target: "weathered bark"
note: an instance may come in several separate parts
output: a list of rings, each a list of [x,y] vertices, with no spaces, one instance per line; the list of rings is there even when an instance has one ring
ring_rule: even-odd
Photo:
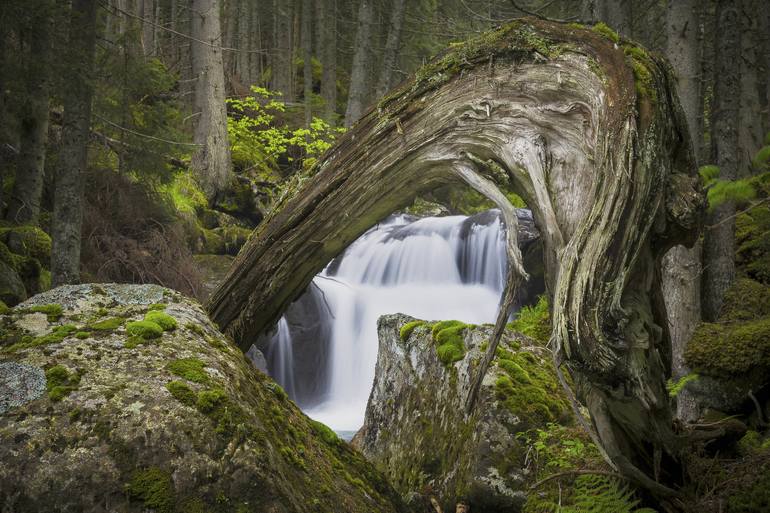
[[[712,162],[720,168],[719,178],[734,181],[738,176],[739,157],[738,140],[738,116],[740,104],[740,84],[741,38],[738,0],[719,0],[717,4],[714,46],[715,55],[714,70],[714,98],[712,108],[711,138],[712,144]],[[702,290],[703,318],[713,322],[719,316],[725,293],[732,283],[735,275],[734,248],[735,221],[734,217],[735,207],[730,200],[715,208],[709,219],[709,227],[704,236],[704,262],[709,263],[704,267]]]
[[[37,223],[39,218],[41,197],[44,178],[45,159],[48,125],[49,103],[51,41],[53,5],[46,1],[35,4],[33,9],[36,13],[30,20],[29,46],[30,50],[24,77],[25,87],[25,100],[20,113],[20,149],[13,189],[8,201],[7,220],[17,223]]]
[[[755,14],[762,12],[762,7],[767,5],[765,1],[755,0],[743,0],[740,4],[741,11],[740,18],[741,45],[740,54],[740,100],[738,132],[739,157],[738,170],[738,178],[744,177],[750,173],[751,163],[753,156],[763,145],[765,134],[762,106],[762,88],[766,91],[766,87],[762,85],[760,75],[763,71],[763,60],[760,30],[760,21],[762,17]]]
[[[51,267],[53,286],[79,282],[82,216],[83,212],[83,179],[86,166],[93,91],[92,81],[96,34],[96,0],[73,0],[69,32],[68,53],[69,79],[63,88],[64,121],[62,126],[61,147],[55,182],[55,197],[52,224],[52,244]]]
[[[622,36],[629,37],[632,35],[632,8],[633,2],[625,0],[597,0],[597,9],[598,19],[605,22]]]
[[[401,43],[401,35],[406,7],[406,0],[394,0],[391,9],[391,15],[378,83],[376,90],[376,98],[379,99],[394,85],[393,82],[394,71]]]
[[[347,107],[345,115],[344,126],[349,127],[362,116],[367,106],[368,89],[372,66],[372,43],[373,35],[372,31],[374,14],[373,0],[361,0],[358,12],[358,17],[350,82]]]
[[[700,244],[696,244],[691,250],[677,245],[665,255],[662,265],[662,283],[672,347],[672,378],[678,380],[690,372],[684,361],[683,354],[686,346],[701,318],[700,298],[701,254]],[[699,15],[697,0],[669,0],[667,20],[667,56],[676,72],[676,78],[679,97],[687,122],[694,152],[698,158],[697,149],[702,147],[703,130],[701,120],[702,110],[700,102],[701,96],[700,88]],[[677,416],[687,422],[696,421],[698,416],[697,404],[689,390],[685,389],[677,395]]]
[[[674,435],[665,382],[670,370],[670,347],[658,271],[661,255],[676,243],[693,243],[703,205],[689,139],[668,66],[649,56],[636,63],[649,71],[650,81],[637,85],[623,50],[594,32],[536,20],[518,21],[457,47],[425,66],[414,79],[389,95],[319,160],[316,176],[280,204],[247,244],[207,306],[214,320],[246,350],[259,333],[269,329],[292,300],[299,296],[316,273],[369,227],[419,194],[448,182],[464,181],[488,195],[505,212],[508,205],[494,185],[509,182],[532,210],[543,240],[547,287],[553,298],[553,347],[558,365],[566,365],[590,410],[602,445],[619,471],[663,496],[674,492],[655,481],[674,482],[678,477],[679,442]],[[517,280],[525,278],[511,240],[507,241],[510,273],[505,293],[509,297]],[[506,233],[512,234],[511,219],[506,219]]]
[[[313,83],[312,68],[312,26],[311,21],[313,16],[313,12],[311,0],[302,0],[302,27],[301,42],[303,53],[303,96],[305,119],[305,125],[309,126],[312,120],[312,87]]]
[[[324,119],[328,122],[334,122],[336,117],[337,93],[336,58],[337,58],[337,25],[336,0],[321,0],[323,8],[323,17],[319,27],[322,39],[321,48],[322,75],[321,80],[321,95],[324,101]]]
[[[221,32],[218,0],[191,0],[191,35],[196,41],[191,42],[192,67],[195,78],[194,102],[197,114],[194,142],[201,145],[192,158],[191,166],[202,188],[209,200],[214,200],[231,182],[233,178],[227,130],[224,75],[221,44]]]

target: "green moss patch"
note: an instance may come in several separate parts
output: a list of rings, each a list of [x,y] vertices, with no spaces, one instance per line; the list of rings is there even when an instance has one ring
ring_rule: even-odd
[[[56,343],[63,341],[69,335],[76,331],[76,327],[72,325],[61,325],[63,326],[58,326],[49,334],[34,338],[29,336],[23,336],[20,341],[8,346],[5,350],[9,352]]]
[[[1,300],[0,301],[0,315],[4,315],[10,310],[6,303]]]
[[[215,431],[225,438],[231,438],[239,431],[248,433],[252,429],[250,420],[242,408],[230,399],[224,390],[220,388],[214,388],[206,389],[196,392],[181,381],[172,381],[166,385],[167,390],[181,403],[196,409],[211,420],[215,426]]]
[[[603,22],[600,22],[593,26],[592,30],[597,33],[605,37],[613,42],[617,44],[620,43],[620,38],[617,32],[616,32]]]
[[[123,325],[126,319],[119,317],[112,317],[92,324],[89,327],[94,330],[99,331],[111,331],[116,329]]]
[[[69,372],[67,368],[61,365],[56,365],[47,370],[45,374],[46,378],[46,385],[48,396],[51,401],[57,402],[61,400],[70,393],[78,388],[81,378],[81,374]]]
[[[329,445],[335,446],[339,444],[340,440],[334,431],[323,423],[316,421],[312,419],[309,419],[310,424],[316,434],[320,436],[323,441]]]
[[[466,351],[464,343],[464,339],[463,332],[471,326],[460,321],[453,320],[441,321],[432,326],[432,337],[434,342],[437,346],[436,351],[439,359],[444,365],[448,366],[460,360],[464,357]]]
[[[515,318],[506,328],[523,334],[535,340],[544,344],[548,343],[551,333],[551,322],[548,301],[545,296],[541,296],[535,306],[526,306],[520,309]]]
[[[187,385],[180,381],[173,381],[165,385],[167,389],[173,397],[183,404],[194,407],[197,399],[196,393]]]
[[[154,322],[146,320],[138,321],[129,322],[126,327],[126,331],[130,337],[138,337],[147,340],[159,338],[162,336],[164,330],[161,326]]]
[[[770,369],[770,317],[758,320],[736,323],[703,323],[697,328],[686,349],[684,356],[691,368],[701,373],[723,378],[728,378],[744,374],[755,368]]]
[[[161,327],[164,331],[168,331],[173,330],[177,328],[177,321],[170,315],[160,311],[150,311],[145,315],[144,320],[155,323]]]
[[[519,417],[526,427],[556,421],[568,417],[569,406],[557,378],[551,361],[526,351],[512,352],[499,347],[495,361],[499,369],[503,371],[494,384],[496,396],[511,413]]]
[[[205,364],[201,360],[194,358],[185,358],[183,359],[178,359],[168,363],[166,369],[178,376],[193,382],[205,384],[211,380],[208,375],[204,370]]]
[[[150,305],[149,304],[148,311],[162,311],[166,309],[167,305],[168,304],[162,303],[154,303]]]
[[[400,338],[402,341],[406,341],[414,330],[419,326],[424,325],[425,321],[420,320],[411,321],[406,323],[400,329]]]
[[[175,496],[172,478],[170,473],[157,467],[152,467],[136,471],[133,475],[130,482],[126,485],[126,490],[131,497],[142,501],[145,507],[153,510],[159,513],[172,513],[175,508]]]
[[[699,375],[695,373],[691,373],[682,377],[678,380],[669,379],[667,383],[667,389],[670,397],[674,398],[678,396],[681,392],[688,384],[696,381],[699,379]]]
[[[63,313],[62,305],[54,304],[39,305],[29,308],[28,311],[33,312],[38,312],[46,314],[48,318],[49,322],[54,322],[59,320]]]

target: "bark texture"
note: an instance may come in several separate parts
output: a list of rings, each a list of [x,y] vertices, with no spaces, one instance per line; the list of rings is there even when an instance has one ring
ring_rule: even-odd
[[[324,119],[328,122],[334,122],[336,117],[337,95],[336,58],[337,52],[336,42],[337,40],[337,25],[336,0],[321,0],[323,16],[322,20],[318,28],[321,35],[321,57],[322,65],[321,92],[324,102]]]
[[[210,200],[214,199],[230,184],[232,178],[230,151],[228,143],[223,60],[222,55],[219,4],[218,0],[192,0],[191,9],[191,36],[197,40],[191,42],[192,69],[196,80],[194,95],[195,107],[198,114],[194,136],[194,142],[200,145],[192,158],[191,165],[205,194]]]
[[[714,97],[712,111],[712,162],[720,168],[719,178],[727,180],[737,179],[740,156],[739,145],[738,118],[740,103],[741,38],[738,0],[719,0],[717,4],[714,49],[715,54],[714,71]],[[704,236],[704,260],[710,264],[704,269],[702,294],[703,316],[705,320],[714,321],[719,317],[725,293],[732,283],[735,275],[734,246],[735,231],[734,204],[728,201],[716,207],[709,217],[709,227]]]
[[[70,31],[68,45],[68,64],[71,68],[70,78],[63,88],[64,119],[62,128],[60,160],[55,179],[55,197],[52,224],[52,248],[51,261],[52,283],[54,287],[79,282],[82,216],[83,212],[83,178],[87,163],[87,153],[90,129],[91,108],[93,93],[92,78],[96,35],[96,0],[72,0]]]
[[[703,204],[685,121],[673,88],[673,78],[666,63],[629,44],[617,45],[593,31],[531,19],[519,20],[453,48],[430,63],[382,101],[318,161],[314,177],[281,202],[257,230],[208,304],[212,318],[246,350],[258,334],[268,329],[324,265],[373,224],[422,193],[451,181],[467,183],[495,201],[505,215],[509,268],[505,299],[526,275],[521,267],[510,204],[495,185],[509,182],[531,208],[543,240],[547,287],[553,298],[553,349],[557,363],[568,368],[592,415],[600,443],[617,469],[662,496],[673,491],[657,482],[676,481],[680,448],[673,431],[665,380],[670,371],[671,351],[658,269],[664,252],[677,243],[692,243],[698,230]],[[505,317],[507,300],[498,317]]]
[[[368,88],[368,78],[371,74],[372,50],[374,11],[373,0],[361,0],[358,12],[358,17],[350,82],[347,107],[345,115],[344,126],[349,127],[361,118],[367,106]]]
[[[406,7],[406,0],[394,0],[391,9],[391,14],[383,57],[380,73],[376,90],[376,98],[382,97],[394,84],[394,72],[401,43],[401,37]]]
[[[662,267],[662,283],[672,347],[672,378],[677,380],[690,373],[684,361],[683,354],[686,346],[701,318],[700,290],[701,262],[701,246],[697,243],[691,250],[677,245],[665,255]],[[697,0],[669,0],[667,16],[667,56],[676,72],[676,78],[679,97],[687,122],[694,152],[698,161],[697,149],[702,147],[703,131],[701,119],[700,88],[699,13]],[[689,390],[685,389],[677,395],[677,416],[687,422],[695,421],[699,415],[696,402]]]
[[[17,169],[13,189],[8,201],[7,221],[23,224],[38,222],[44,175],[46,146],[48,129],[51,52],[52,13],[53,6],[47,0],[34,5],[34,10],[39,13],[30,20],[30,28],[29,41],[30,51],[24,77],[26,94],[24,104],[21,110],[20,129],[20,151],[17,162]]]

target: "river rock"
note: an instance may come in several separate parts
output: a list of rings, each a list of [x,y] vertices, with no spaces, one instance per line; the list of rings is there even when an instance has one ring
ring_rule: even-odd
[[[309,420],[271,379],[254,368],[239,350],[216,329],[197,302],[155,285],[79,285],[61,287],[31,298],[0,318],[0,502],[2,511],[173,512],[231,511],[284,513],[325,511],[390,512],[401,511],[401,501],[379,472],[324,425]],[[43,314],[48,327],[33,334],[24,328],[31,313]]]
[[[492,331],[492,326],[467,326],[457,322],[429,323],[399,314],[381,317],[378,324],[379,350],[374,384],[366,411],[365,424],[354,440],[366,457],[384,472],[398,492],[416,506],[435,496],[446,511],[454,511],[456,502],[464,501],[470,505],[470,510],[488,513],[521,511],[531,479],[526,465],[527,447],[517,434],[542,427],[549,422],[570,422],[569,405],[557,380],[548,350],[525,336],[507,331],[498,350],[498,355],[484,379],[475,410],[469,418],[465,417],[464,406],[472,373],[480,361]]]

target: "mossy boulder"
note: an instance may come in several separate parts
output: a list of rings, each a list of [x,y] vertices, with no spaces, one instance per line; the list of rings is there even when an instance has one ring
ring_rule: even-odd
[[[274,381],[257,370],[211,323],[199,304],[173,291],[152,285],[78,285],[58,288],[33,297],[0,317],[0,420],[0,503],[10,511],[114,511],[127,512],[260,511],[280,513],[332,511],[402,512],[400,500],[384,479],[359,453],[305,416]],[[129,332],[137,323],[153,323],[160,335],[135,345]],[[166,331],[148,318],[161,314],[175,319],[176,329]],[[60,307],[60,316],[49,317],[50,304]],[[153,309],[164,302],[164,311]]]
[[[378,324],[379,348],[374,386],[367,408],[364,426],[353,441],[375,465],[388,476],[395,488],[408,500],[421,505],[426,490],[440,499],[445,511],[453,511],[457,500],[469,502],[471,510],[491,513],[522,511],[532,479],[525,461],[528,449],[524,433],[545,427],[550,423],[571,424],[570,408],[556,377],[550,355],[537,340],[506,330],[493,365],[485,377],[474,414],[467,418],[463,412],[471,378],[486,349],[493,327],[468,325],[458,321],[426,322],[399,314],[381,317]],[[442,347],[453,347],[452,359],[442,355]]]
[[[50,236],[39,227],[30,225],[17,226],[0,228],[0,241],[4,242],[13,253],[24,256],[33,258],[41,262],[46,263],[50,258],[52,243]]]
[[[27,298],[27,293],[21,278],[14,268],[5,262],[0,261],[0,300],[9,305],[15,305]]]

